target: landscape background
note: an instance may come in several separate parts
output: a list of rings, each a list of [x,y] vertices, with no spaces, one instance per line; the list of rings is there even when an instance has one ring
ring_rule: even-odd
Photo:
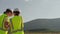
[[[50,32],[56,33],[54,32],[59,32],[58,34],[60,34],[60,5],[60,0],[0,0],[0,14],[4,14],[2,13],[8,8],[9,8],[13,11],[15,8],[19,8],[19,9],[21,13],[22,14],[19,14],[23,16],[23,20],[25,25],[24,29],[26,34],[36,34],[34,33],[39,34],[40,34],[44,32],[45,32],[49,31],[48,32],[47,34],[50,33],[48,34],[52,34]],[[32,32],[31,33],[31,31],[32,31]],[[41,31],[42,31],[42,32],[41,33]],[[46,33],[44,33],[44,34],[45,34]]]
[[[60,31],[60,18],[55,18],[57,19],[36,19],[25,23],[25,29],[24,27],[25,30],[34,31],[57,31],[55,32]]]
[[[25,34],[60,34],[60,18],[55,18],[57,19],[38,19],[32,20],[28,22],[24,23],[24,28]]]

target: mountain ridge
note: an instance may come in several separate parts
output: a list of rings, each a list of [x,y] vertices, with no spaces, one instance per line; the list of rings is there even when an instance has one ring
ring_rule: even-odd
[[[31,30],[36,29],[34,30],[39,29],[48,29],[54,31],[60,31],[60,18],[55,18],[57,19],[36,19],[25,23],[25,25],[24,29],[27,30]]]

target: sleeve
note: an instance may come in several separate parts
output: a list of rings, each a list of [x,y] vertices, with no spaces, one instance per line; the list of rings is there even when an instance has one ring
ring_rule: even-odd
[[[7,18],[7,16],[4,20],[4,29],[12,28],[11,27],[10,19]]]
[[[21,26],[23,30],[24,28],[23,17],[21,17]]]
[[[4,21],[3,25],[3,29],[6,29],[6,25],[8,25],[8,21],[7,17],[5,17],[3,23]]]

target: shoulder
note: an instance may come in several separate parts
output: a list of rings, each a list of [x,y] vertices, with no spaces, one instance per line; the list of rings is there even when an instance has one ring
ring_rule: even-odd
[[[23,16],[20,16],[20,18],[23,18]]]

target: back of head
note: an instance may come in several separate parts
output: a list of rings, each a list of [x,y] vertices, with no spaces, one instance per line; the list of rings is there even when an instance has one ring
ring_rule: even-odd
[[[12,10],[10,9],[6,9],[5,14],[10,17],[11,15],[12,17]]]
[[[15,8],[13,12],[15,16],[18,16],[20,13],[19,9],[17,7],[16,10]]]
[[[10,13],[8,12],[12,13],[12,10],[8,9],[6,9],[5,13]]]

